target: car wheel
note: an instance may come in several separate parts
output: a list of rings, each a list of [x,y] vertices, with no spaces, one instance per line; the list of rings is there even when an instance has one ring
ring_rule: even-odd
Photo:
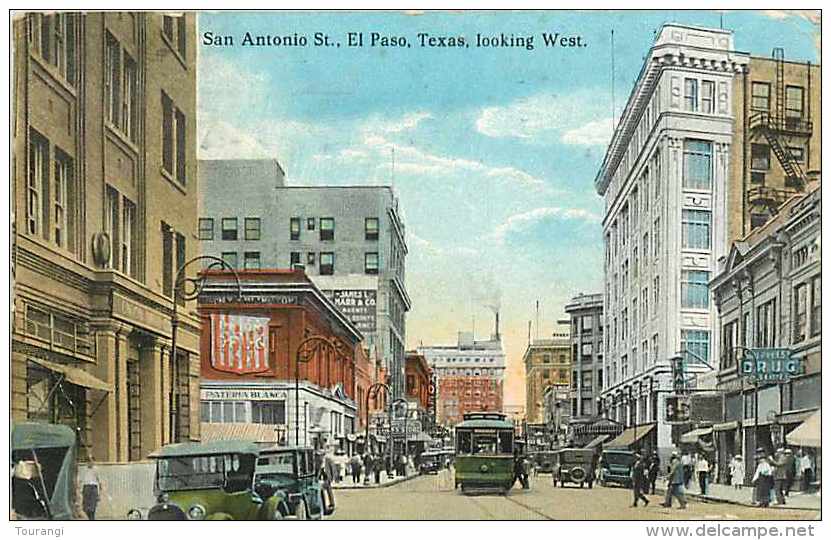
[[[296,506],[295,511],[295,518],[298,520],[308,520],[309,518],[308,509],[305,501],[301,500]]]
[[[286,518],[285,517],[279,507],[279,505],[275,505],[273,512],[269,518],[271,520],[283,520]]]

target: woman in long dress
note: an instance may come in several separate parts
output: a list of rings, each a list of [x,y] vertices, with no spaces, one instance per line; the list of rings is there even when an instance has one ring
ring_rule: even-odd
[[[741,455],[735,455],[730,464],[731,483],[735,489],[739,490],[742,489],[745,475],[745,465]]]
[[[757,457],[757,466],[753,478],[756,494],[756,499],[760,507],[768,507],[770,503],[770,493],[773,482],[773,469],[767,458],[763,455]]]

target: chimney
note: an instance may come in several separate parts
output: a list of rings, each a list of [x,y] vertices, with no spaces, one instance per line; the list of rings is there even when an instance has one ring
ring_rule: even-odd
[[[499,312],[495,310],[495,331],[494,338],[496,341],[500,341],[499,322]]]

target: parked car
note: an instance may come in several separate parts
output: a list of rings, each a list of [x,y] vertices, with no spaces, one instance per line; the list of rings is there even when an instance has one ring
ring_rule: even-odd
[[[443,453],[439,451],[424,451],[419,457],[419,474],[437,474],[443,468],[445,457]]]
[[[627,450],[606,449],[602,452],[600,462],[600,481],[601,485],[606,486],[612,484],[617,484],[626,487],[631,487],[631,469],[635,461],[634,452]]]
[[[271,497],[263,497],[254,491],[254,479],[256,463],[260,452],[255,444],[242,441],[219,441],[207,443],[180,443],[167,445],[150,456],[156,461],[155,489],[158,503],[147,511],[148,520],[276,520],[285,518],[285,496],[277,491]],[[128,517],[140,516],[141,512],[136,509],[129,512]]]
[[[307,447],[275,447],[271,449],[261,450],[256,466],[254,482],[256,492],[264,499],[275,497],[280,498],[280,507],[284,517],[293,517],[300,520],[319,519],[334,512],[334,500],[329,508],[325,508],[323,502],[323,493],[324,487],[320,480],[316,466],[315,451]]]
[[[556,456],[553,473],[552,471],[554,486],[559,482],[560,487],[564,487],[566,483],[571,483],[578,484],[581,488],[587,485],[590,490],[593,486],[595,474],[596,453],[593,449],[573,448],[565,448],[556,452]]]
[[[533,463],[537,473],[553,473],[555,467],[558,451],[549,451],[545,450],[536,452],[532,455]]]
[[[74,511],[76,503],[76,433],[70,428],[63,425],[39,423],[17,423],[12,425],[11,438],[11,464],[12,468],[11,497],[11,509],[16,519],[45,519],[68,520],[77,518]]]

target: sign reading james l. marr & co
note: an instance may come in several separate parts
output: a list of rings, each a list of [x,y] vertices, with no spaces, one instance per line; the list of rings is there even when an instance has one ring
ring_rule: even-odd
[[[374,332],[376,329],[376,314],[377,292],[374,290],[365,290],[355,289],[353,290],[326,290],[324,292],[350,321],[362,332]]]
[[[245,401],[275,401],[287,399],[287,392],[282,390],[256,389],[201,389],[201,400],[206,401],[222,401],[226,400]]]

